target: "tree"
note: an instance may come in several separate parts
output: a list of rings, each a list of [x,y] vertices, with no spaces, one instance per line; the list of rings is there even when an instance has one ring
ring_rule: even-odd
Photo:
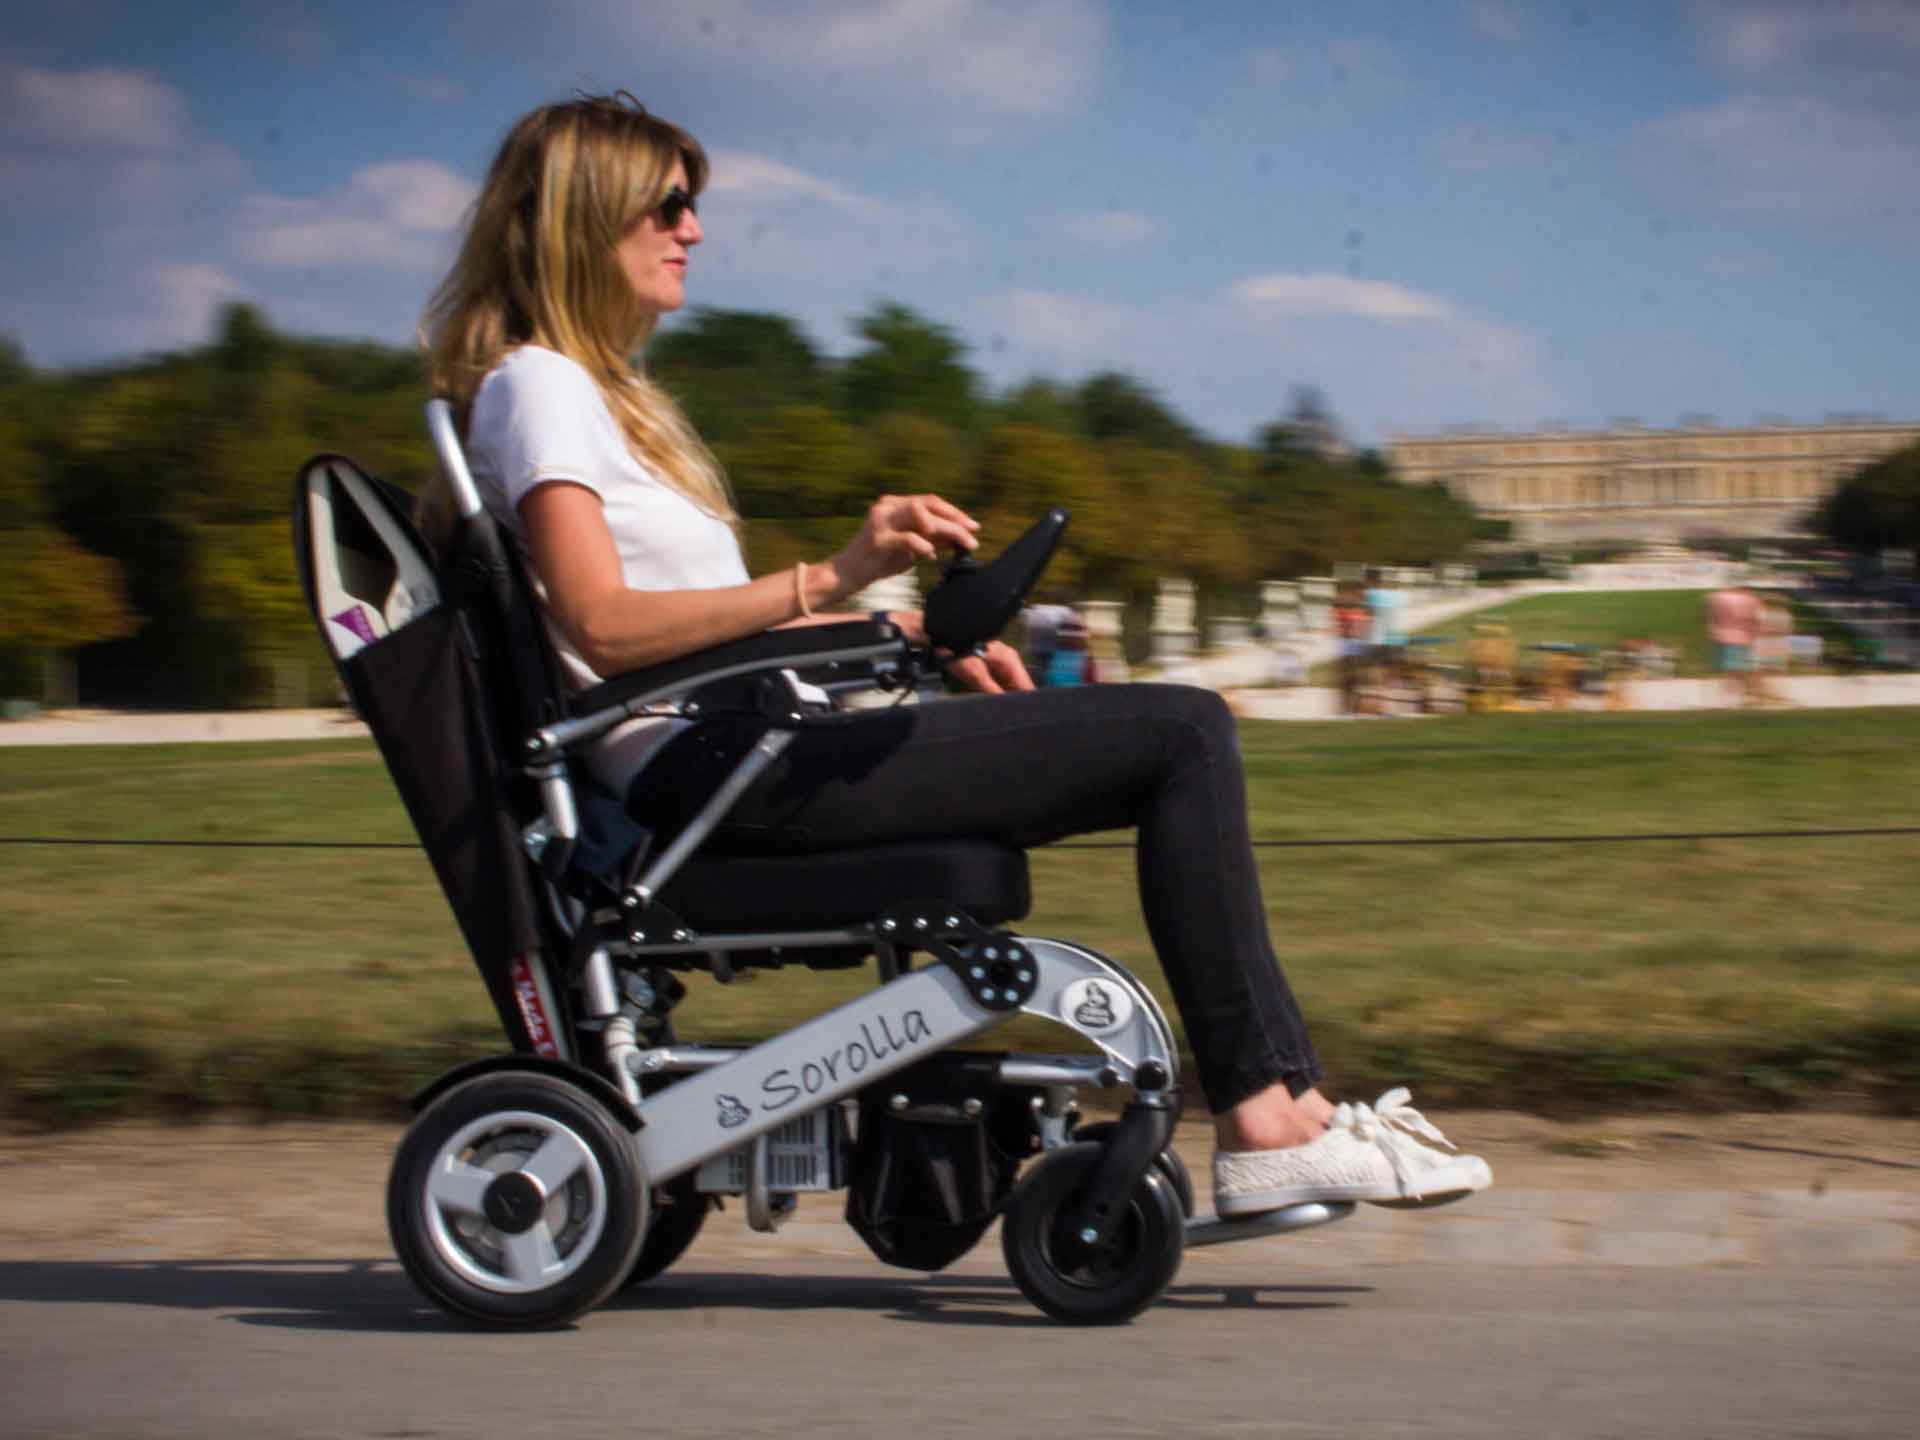
[[[694,311],[689,319],[654,337],[647,359],[649,373],[674,395],[708,443],[715,446],[739,440],[771,411],[792,406],[824,406],[831,400],[831,382],[819,354],[792,321],[779,315],[702,308]]]
[[[857,516],[869,503],[863,474],[866,454],[862,436],[832,412],[818,405],[783,406],[763,418],[742,442],[720,447],[719,456],[727,470],[741,511],[761,520],[832,516]]]
[[[221,368],[233,373],[244,373],[262,368],[270,362],[278,342],[263,312],[251,304],[236,302],[222,306],[216,321],[215,360]]]
[[[970,503],[992,550],[1013,540],[1052,505],[1064,506],[1072,516],[1061,550],[1050,564],[1047,578],[1052,585],[1077,587],[1110,556],[1115,538],[1114,498],[1104,485],[1097,453],[1077,437],[1027,424],[996,425],[987,437]]]
[[[984,412],[976,375],[963,364],[965,348],[950,332],[898,304],[887,303],[856,319],[853,329],[868,345],[847,361],[841,373],[841,391],[846,412],[856,423],[865,425],[888,413],[909,413],[933,418],[962,434],[975,433]]]
[[[24,351],[15,338],[8,334],[0,333],[0,388],[10,387],[22,383],[31,377],[33,372]]]
[[[0,531],[0,652],[9,652],[15,668],[30,667],[36,659],[47,663],[43,694],[50,701],[62,700],[65,685],[54,681],[54,662],[82,647],[129,636],[138,626],[138,618],[128,603],[120,568],[112,560],[84,549],[62,531],[45,525]]]
[[[1056,382],[1038,377],[1027,380],[1005,394],[996,406],[998,422],[1024,424],[1071,433],[1084,433],[1073,392]]]
[[[1125,439],[1154,449],[1203,453],[1207,448],[1198,435],[1137,380],[1116,372],[1104,372],[1086,379],[1077,389],[1072,400],[1084,435],[1099,443]]]
[[[968,503],[972,478],[957,438],[949,427],[928,416],[893,413],[882,417],[868,431],[869,455],[861,481],[865,495],[938,493],[965,507]]]
[[[1871,554],[1889,548],[1920,549],[1920,445],[1911,446],[1878,460],[1843,480],[1817,509],[1815,526],[1839,545]]]

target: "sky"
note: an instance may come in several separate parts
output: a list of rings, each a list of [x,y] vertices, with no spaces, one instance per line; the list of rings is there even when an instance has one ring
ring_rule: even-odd
[[[250,301],[284,332],[408,343],[488,161],[510,123],[538,103],[623,87],[700,138],[714,162],[689,283],[690,304],[785,314],[829,355],[857,348],[853,317],[894,300],[954,332],[993,388],[1121,370],[1218,440],[1247,441],[1312,385],[1357,445],[1449,428],[1820,420],[1838,413],[1914,419],[1920,317],[1920,0],[1190,0],[328,0],[15,0],[0,39],[0,326],[38,367],[77,368],[204,343],[221,304]]]

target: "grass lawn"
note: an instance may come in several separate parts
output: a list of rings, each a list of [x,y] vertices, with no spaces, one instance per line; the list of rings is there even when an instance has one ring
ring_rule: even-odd
[[[1630,637],[1648,637],[1673,653],[1675,676],[1697,676],[1711,673],[1711,659],[1703,629],[1704,590],[1691,590],[1580,592],[1531,596],[1465,615],[1418,632],[1423,635],[1445,637],[1450,643],[1440,648],[1449,658],[1458,658],[1476,623],[1495,621],[1509,626],[1517,646],[1522,649],[1547,642],[1609,648]]]
[[[1646,843],[1264,848],[1259,852],[1274,939],[1334,1080],[1348,1094],[1407,1080],[1428,1100],[1562,1111],[1681,1105],[1920,1109],[1920,835],[1799,840],[1677,840]],[[498,1027],[424,859],[413,851],[0,846],[0,1110],[56,1122],[133,1111],[190,1113],[230,1105],[306,1114],[390,1112],[415,1085],[455,1060],[499,1048]],[[1767,713],[1487,716],[1398,725],[1248,724],[1244,732],[1255,833],[1262,842],[1910,826],[1920,773],[1912,710]],[[410,829],[370,744],[331,743],[0,750],[0,834],[108,838],[411,841]],[[1022,928],[1089,943],[1131,966],[1166,996],[1139,924],[1128,850],[1056,848],[1034,853],[1036,912]],[[690,1037],[742,1039],[775,1032],[867,983],[865,973],[786,972],[723,988],[695,976],[681,1026]],[[992,1034],[995,1045],[1062,1049],[1066,1032],[1028,1021]]]

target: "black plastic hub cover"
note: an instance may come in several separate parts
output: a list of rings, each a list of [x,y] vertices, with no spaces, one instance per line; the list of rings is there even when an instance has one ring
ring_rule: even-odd
[[[491,1224],[506,1234],[521,1234],[532,1228],[540,1219],[544,1211],[546,1196],[538,1182],[530,1175],[516,1171],[501,1175],[489,1185],[483,1199],[483,1210]]]

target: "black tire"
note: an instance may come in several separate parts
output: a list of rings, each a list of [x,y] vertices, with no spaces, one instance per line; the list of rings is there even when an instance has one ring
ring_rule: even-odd
[[[441,1096],[416,1119],[400,1143],[388,1183],[388,1222],[395,1251],[410,1278],[427,1298],[458,1318],[494,1328],[531,1329],[561,1326],[598,1305],[631,1273],[645,1231],[649,1194],[630,1136],[597,1098],[559,1078],[527,1071],[478,1076]]]
[[[1190,1172],[1183,1159],[1172,1149],[1162,1151],[1156,1158],[1156,1166],[1172,1187],[1185,1215],[1190,1218],[1195,1214],[1195,1194]],[[1086,1141],[1102,1143],[1116,1130],[1116,1122],[1103,1121],[1077,1128],[1071,1138],[1077,1142]]]
[[[1057,1148],[1030,1166],[1017,1187],[1002,1222],[1002,1245],[1008,1269],[1029,1301],[1054,1318],[1074,1324],[1119,1324],[1131,1319],[1158,1298],[1178,1270],[1184,1248],[1185,1218],[1171,1186],[1154,1167],[1138,1181],[1110,1241],[1083,1259],[1068,1262],[1063,1258],[1080,1247],[1064,1230],[1066,1218],[1093,1175],[1104,1147],[1090,1141]]]
[[[696,1188],[693,1174],[689,1173],[655,1189],[647,1230],[637,1257],[623,1284],[624,1289],[645,1283],[664,1272],[682,1256],[701,1232],[711,1208],[710,1197]]]

